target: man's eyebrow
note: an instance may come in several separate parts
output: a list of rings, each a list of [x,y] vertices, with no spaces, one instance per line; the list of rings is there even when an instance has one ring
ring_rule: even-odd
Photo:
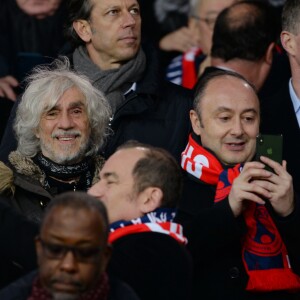
[[[112,177],[117,180],[119,179],[118,175],[114,172],[106,172],[102,174],[100,174],[100,176],[102,179],[105,178]]]
[[[258,115],[259,114],[257,110],[253,108],[248,108],[250,109],[246,109],[242,111],[242,114],[249,113],[255,113],[253,114]]]
[[[68,109],[76,107],[81,107],[85,106],[85,103],[83,101],[79,100],[77,101],[72,102],[68,105]],[[52,107],[53,108],[46,109],[46,112],[53,110],[59,110],[61,107],[62,106],[57,104]]]
[[[219,107],[214,111],[218,113],[219,112],[229,112],[233,111],[233,109],[226,107],[223,106]],[[246,108],[248,109],[244,109],[242,112],[243,115],[243,113],[247,113],[251,112],[257,114],[258,114],[258,111],[256,109],[252,108]]]

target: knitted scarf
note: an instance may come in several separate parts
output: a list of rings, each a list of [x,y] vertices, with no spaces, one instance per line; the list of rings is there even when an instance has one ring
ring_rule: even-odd
[[[293,273],[289,262],[287,250],[277,229],[266,207],[249,201],[247,208],[244,212],[243,215],[247,228],[247,233],[242,238],[242,257],[245,269],[249,277],[246,290],[253,292],[265,292],[285,290],[290,291],[300,290],[300,277]],[[234,179],[239,175],[242,169],[242,165],[238,164],[233,168],[229,168],[225,170],[213,154],[207,151],[195,141],[190,134],[188,145],[182,155],[181,165],[184,170],[199,180],[208,184],[217,186],[214,203],[222,201],[228,196]]]
[[[79,299],[82,300],[107,300],[108,298],[110,286],[109,288],[109,281],[107,273],[103,273],[101,277],[97,286],[89,291],[86,292],[81,295]],[[53,299],[49,292],[42,286],[39,277],[36,277],[33,282],[31,293],[29,297],[28,296],[28,300],[49,300]]]
[[[103,92],[108,99],[113,112],[114,113],[119,105],[125,101],[124,95],[131,87],[134,83],[141,79],[146,67],[146,58],[142,49],[140,49],[135,57],[124,64],[119,68],[106,70],[102,70],[92,62],[88,55],[85,47],[81,46],[74,51],[73,56],[74,66],[75,70],[87,76],[91,80],[93,85],[99,90]]]
[[[118,239],[122,237],[127,235],[132,234],[143,232],[156,232],[168,235],[176,240],[180,243],[185,244],[187,243],[187,239],[183,235],[183,230],[181,225],[173,222],[175,215],[175,209],[167,208],[159,208],[154,211],[147,214],[142,217],[128,221],[123,221],[125,220],[115,222],[110,225],[110,229],[109,242],[112,243]]]

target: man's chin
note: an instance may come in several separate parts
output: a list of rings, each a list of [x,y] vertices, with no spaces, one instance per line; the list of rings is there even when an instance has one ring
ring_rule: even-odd
[[[51,293],[52,295],[52,299],[55,300],[76,300],[80,299],[80,295],[79,294],[75,294],[63,292],[55,292]]]
[[[225,157],[220,161],[225,165],[230,166],[234,166],[240,163],[245,163],[243,162],[247,161],[247,158],[245,158],[245,154],[239,155],[237,152],[235,155],[231,155],[227,157]]]

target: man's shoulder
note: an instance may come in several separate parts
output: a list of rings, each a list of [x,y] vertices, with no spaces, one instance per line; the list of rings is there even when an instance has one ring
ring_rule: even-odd
[[[114,251],[115,253],[122,252],[127,252],[127,250],[132,253],[132,251],[141,254],[140,258],[145,257],[145,252],[152,255],[156,256],[160,256],[162,253],[167,252],[172,250],[175,251],[176,247],[180,252],[183,247],[177,240],[166,234],[158,232],[154,232],[150,231],[151,232],[139,232],[131,234],[126,235],[118,239],[113,243]],[[163,247],[160,254],[152,251],[153,249],[157,249]]]
[[[109,279],[110,287],[109,300],[138,300],[140,299],[136,294],[132,288],[126,283],[125,282],[118,279],[113,276],[110,276]]]
[[[0,299],[11,300],[26,300],[28,297],[31,291],[32,285],[34,279],[37,275],[37,271],[34,271],[23,277],[12,283],[0,291]]]

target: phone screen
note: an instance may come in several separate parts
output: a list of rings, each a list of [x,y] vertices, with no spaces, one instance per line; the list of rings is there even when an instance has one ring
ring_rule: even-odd
[[[260,162],[260,156],[265,156],[281,164],[282,162],[282,150],[283,136],[281,135],[271,135],[261,134],[257,136],[256,141],[256,156],[255,160]],[[273,172],[273,170],[268,166],[266,166],[266,169]]]

